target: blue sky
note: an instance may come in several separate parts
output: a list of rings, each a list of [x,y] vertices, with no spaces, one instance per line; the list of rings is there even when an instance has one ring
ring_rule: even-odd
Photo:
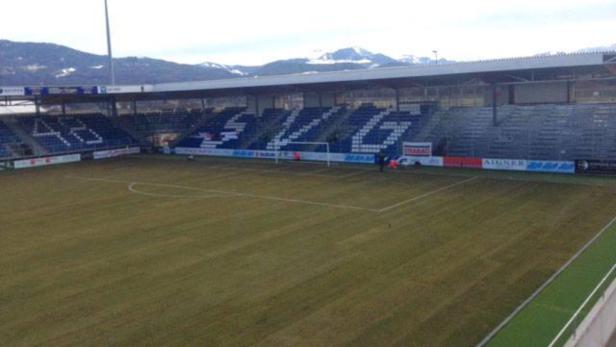
[[[295,0],[226,1],[208,0],[109,0],[115,56],[146,56],[186,63],[209,61],[230,64],[260,64],[278,59],[312,56],[339,48],[357,46],[398,58],[404,55],[430,56],[437,49],[440,56],[456,60],[470,60],[529,55],[545,52],[572,51],[582,48],[616,44],[616,0],[520,0],[516,1],[486,0],[453,1],[449,0],[400,1],[396,0],[365,1]],[[31,0],[5,2],[0,13],[0,38],[18,41],[52,42],[94,53],[104,54],[106,50],[104,29],[103,0]]]

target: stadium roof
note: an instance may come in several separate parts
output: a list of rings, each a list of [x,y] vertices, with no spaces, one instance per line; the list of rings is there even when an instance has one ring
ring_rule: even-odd
[[[197,82],[169,83],[153,85],[153,92],[207,91],[227,89],[265,87],[292,85],[354,82],[363,81],[414,78],[458,75],[545,69],[555,69],[596,66],[605,64],[616,58],[616,52],[594,52],[590,53],[567,54],[504,59],[434,65],[417,65],[368,69],[286,75],[264,76]]]
[[[296,90],[339,89],[377,85],[402,86],[448,80],[459,81],[463,78],[478,78],[487,82],[504,82],[503,78],[515,77],[518,82],[522,73],[540,79],[535,73],[546,71],[550,75],[554,71],[568,75],[572,69],[594,72],[610,72],[616,75],[616,51],[538,56],[469,62],[428,65],[416,65],[330,72],[248,77],[231,79],[157,84],[77,87],[0,87],[0,97],[16,100],[23,99],[27,100],[38,96],[46,103],[69,102],[82,102],[105,99],[112,95],[117,100],[142,100],[172,97],[184,98],[235,95],[239,94]]]

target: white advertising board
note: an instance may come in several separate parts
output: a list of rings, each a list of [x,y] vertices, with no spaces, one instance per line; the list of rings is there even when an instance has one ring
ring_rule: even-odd
[[[402,156],[397,159],[400,165],[407,166],[413,166],[419,164],[423,166],[444,167],[444,161],[443,157],[433,156],[429,157],[423,156]]]
[[[13,161],[14,169],[21,169],[52,165],[63,164],[77,162],[81,161],[81,154],[71,154],[73,155],[56,156],[31,159]]]
[[[482,159],[482,165],[483,169],[494,170],[517,171],[526,171],[528,164],[527,160],[519,159]]]
[[[0,87],[0,96],[24,96],[25,94],[25,88],[21,87]]]
[[[96,160],[110,158],[134,154],[138,154],[142,151],[140,147],[131,147],[129,148],[124,148],[111,150],[99,151],[93,153],[93,158]]]

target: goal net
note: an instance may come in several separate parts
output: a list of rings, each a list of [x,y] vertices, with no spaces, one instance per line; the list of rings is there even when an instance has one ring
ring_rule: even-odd
[[[328,167],[331,166],[331,156],[329,143],[325,142],[302,142],[285,141],[283,142],[275,142],[275,159],[277,164],[282,160],[306,161],[321,162],[326,163]]]

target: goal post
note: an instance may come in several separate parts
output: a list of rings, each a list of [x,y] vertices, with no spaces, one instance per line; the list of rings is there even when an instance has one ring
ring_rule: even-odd
[[[281,148],[285,146],[292,145],[303,145],[310,146],[325,147],[325,160],[328,167],[332,166],[331,165],[331,159],[330,144],[327,142],[315,142],[297,141],[293,141],[285,142],[279,141],[275,143],[274,149],[275,153],[275,161],[277,165],[282,158],[282,154],[286,152],[302,152],[300,151],[295,151],[291,150],[287,151],[282,151]]]

